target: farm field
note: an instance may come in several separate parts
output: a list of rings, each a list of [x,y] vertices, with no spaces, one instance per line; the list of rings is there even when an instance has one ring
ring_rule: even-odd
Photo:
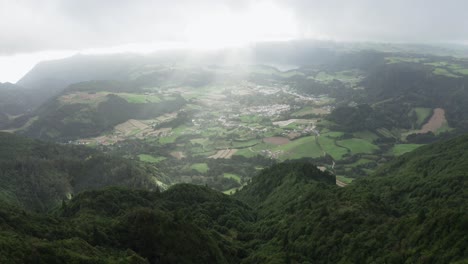
[[[208,185],[223,191],[236,189],[258,172],[258,168],[267,166],[271,163],[297,159],[305,159],[344,178],[339,178],[342,183],[350,183],[352,179],[369,175],[378,166],[393,156],[397,156],[413,150],[420,146],[406,141],[412,136],[428,132],[438,135],[451,130],[446,117],[445,109],[416,106],[410,106],[403,116],[411,122],[405,127],[381,125],[373,128],[366,128],[367,120],[358,127],[348,130],[341,127],[339,123],[329,118],[335,110],[346,99],[322,92],[341,83],[343,89],[360,92],[364,74],[358,70],[293,70],[284,72],[268,66],[254,66],[250,73],[232,81],[228,78],[221,83],[206,83],[195,86],[169,84],[156,86],[149,86],[138,92],[121,91],[77,92],[59,97],[60,104],[87,104],[91,107],[97,107],[114,95],[134,107],[141,107],[144,118],[130,118],[115,125],[97,136],[75,140],[73,144],[82,144],[117,153],[128,152],[130,157],[144,162],[153,163],[175,182],[189,182]],[[439,63],[425,65],[436,74],[463,74],[465,69],[461,66]],[[180,106],[172,111],[152,115],[149,107],[156,107],[160,104],[169,104],[176,98],[182,99]],[[295,78],[318,83],[327,89],[315,91],[303,90],[295,87]],[[425,59],[397,57],[386,59],[387,64],[410,63],[432,63]],[[231,74],[230,69],[205,69],[224,74]],[[389,100],[374,103],[375,108],[384,106]],[[347,102],[354,107],[356,102]]]
[[[337,142],[338,145],[347,149],[352,153],[354,154],[367,153],[372,153],[377,150],[378,150],[378,146],[375,145],[366,140],[362,139],[354,138],[353,139],[349,139],[343,140]]]
[[[140,154],[138,156],[141,161],[152,163],[157,163],[162,161],[166,159],[166,157],[162,157],[154,156],[146,154]]]

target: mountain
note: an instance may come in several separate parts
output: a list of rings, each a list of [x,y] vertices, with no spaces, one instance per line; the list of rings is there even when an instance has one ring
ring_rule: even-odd
[[[52,262],[109,263],[119,259],[123,263],[465,263],[468,259],[466,184],[467,166],[465,151],[468,146],[468,135],[426,146],[397,158],[368,177],[356,180],[343,189],[335,185],[333,176],[316,168],[313,164],[306,162],[287,162],[275,165],[261,172],[247,185],[233,196],[228,196],[205,187],[187,184],[174,185],[166,191],[131,190],[123,188],[108,188],[83,192],[64,202],[50,215],[37,214],[4,203],[0,203],[0,260],[18,264],[34,260],[40,263]]]
[[[101,188],[107,186],[124,186],[136,188],[157,189],[159,180],[165,180],[155,167],[148,164],[142,164],[122,158],[110,156],[82,146],[61,145],[41,142],[6,133],[0,133],[0,196],[2,200],[31,210],[46,211],[51,209],[81,191]]]
[[[138,96],[142,98],[142,101],[134,101],[138,95],[132,96],[127,93],[131,90],[126,83],[115,81],[92,81],[76,84],[71,86],[57,97],[55,97],[37,109],[33,114],[37,120],[24,130],[20,132],[30,137],[61,141],[65,141],[78,138],[97,136],[112,129],[117,125],[131,119],[146,119],[179,110],[186,103],[183,98],[177,96],[152,102],[145,101],[145,96],[143,92]]]
[[[23,88],[17,85],[9,83],[0,83],[0,129],[8,128],[11,124],[11,120],[16,118],[18,116],[28,112],[32,110],[33,101],[34,101],[33,94]]]

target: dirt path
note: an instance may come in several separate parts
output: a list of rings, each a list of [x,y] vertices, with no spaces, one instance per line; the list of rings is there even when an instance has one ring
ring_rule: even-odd
[[[438,108],[434,109],[433,114],[426,124],[424,124],[419,132],[420,134],[430,132],[436,133],[439,128],[443,126],[446,121],[445,112],[445,110],[441,108]]]

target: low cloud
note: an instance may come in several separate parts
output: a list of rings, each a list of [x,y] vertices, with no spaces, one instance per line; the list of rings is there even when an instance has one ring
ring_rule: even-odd
[[[131,43],[176,42],[190,42],[191,26],[201,21],[213,26],[213,32],[208,27],[202,35],[224,38],[232,31],[239,35],[246,29],[241,20],[238,25],[231,23],[224,33],[220,34],[222,28],[215,27],[216,19],[232,14],[231,19],[237,17],[242,20],[253,5],[259,2],[277,6],[285,12],[284,16],[273,13],[279,21],[284,20],[292,30],[273,36],[278,39],[305,38],[312,38],[353,41],[428,42],[465,42],[468,37],[468,17],[465,13],[468,8],[468,2],[460,0],[395,0],[391,1],[375,0],[282,0],[261,1],[209,0],[194,1],[186,0],[162,1],[140,0],[136,1],[128,0],[40,0],[0,0],[0,32],[1,36],[0,55],[4,55],[51,50],[76,50],[123,45]],[[278,12],[273,8],[267,8],[262,12],[257,9],[258,21],[249,23],[262,23],[271,12]],[[255,27],[260,31],[267,31],[267,24]],[[259,35],[251,32],[245,36]]]

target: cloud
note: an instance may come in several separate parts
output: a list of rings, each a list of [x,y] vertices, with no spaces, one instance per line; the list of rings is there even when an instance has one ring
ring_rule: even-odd
[[[468,8],[468,2],[464,0],[394,0],[390,1],[382,0],[292,0],[279,2],[293,8],[300,24],[302,36],[307,37],[319,37],[338,40],[360,41],[403,42],[459,42],[468,40],[468,18],[465,13]]]
[[[254,41],[264,38],[288,39],[293,38],[316,38],[340,40],[416,42],[457,42],[466,41],[468,37],[468,16],[464,15],[468,7],[468,2],[463,0],[314,0],[266,0],[262,1],[246,0],[121,0],[0,0],[0,55],[51,50],[77,50],[124,45],[136,43],[177,42],[191,41],[198,35],[212,42],[217,38],[228,40],[220,43],[230,42],[240,38],[255,38]],[[198,25],[204,29],[193,28]]]
[[[219,12],[220,8],[231,7],[238,10],[240,4],[230,5],[230,1],[220,1],[210,0],[194,1],[184,0],[180,1],[120,0],[82,0],[78,1],[72,0],[0,0],[0,15],[2,22],[0,26],[0,32],[2,39],[0,46],[0,54],[7,54],[19,52],[31,52],[44,50],[97,48],[111,45],[114,46],[131,43],[163,41],[184,41],[186,27],[200,16],[208,16],[213,13]]]

